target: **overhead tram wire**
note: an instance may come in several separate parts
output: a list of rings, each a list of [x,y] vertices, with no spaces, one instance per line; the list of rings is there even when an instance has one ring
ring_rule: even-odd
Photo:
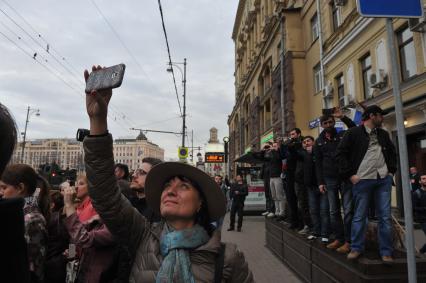
[[[159,9],[160,13],[163,31],[165,37],[166,45],[169,61],[169,66],[172,74],[175,91],[177,100],[178,103],[181,116],[183,117],[183,115],[179,97],[177,88],[174,70],[172,63],[171,55],[170,50],[167,33],[164,21],[163,9],[162,8],[161,2],[162,1],[158,0]]]
[[[49,44],[51,50],[53,50],[65,61],[71,66],[75,73],[70,70],[54,55],[50,52],[47,52],[44,46],[39,42],[23,27],[6,12],[0,8],[0,12],[1,12],[12,22],[21,30],[38,46],[45,52],[47,53],[73,77],[76,81],[78,86],[83,85],[84,81],[82,80],[82,76],[76,75],[79,73],[59,52],[55,50],[50,46],[49,42],[45,40],[43,36],[23,17],[16,9],[5,0],[0,0],[3,2],[20,18],[21,18],[40,39],[43,40],[46,45]],[[114,120],[116,123],[119,118],[129,126],[133,126],[135,123],[128,118],[125,114],[112,105],[111,106],[111,111],[115,112],[115,116]],[[41,53],[42,52],[37,52],[38,56],[42,57],[47,64],[49,63]],[[56,71],[61,74],[61,72],[50,64],[50,67]],[[7,28],[19,38],[23,38],[18,35],[7,27]],[[144,71],[140,64],[136,61],[139,66]],[[30,45],[27,44],[30,49],[32,49]],[[136,60],[132,54],[130,55]],[[64,80],[62,77],[59,79]],[[102,12],[99,10],[100,14]],[[126,119],[129,121],[127,123]]]
[[[29,37],[31,38],[33,42],[37,44],[43,51],[46,51],[42,45],[24,28],[15,20],[3,10],[0,7],[0,11],[12,22]],[[84,82],[79,80],[81,77],[72,72],[68,69],[53,55],[49,52],[45,52],[54,58],[56,62],[62,66],[76,81],[75,86],[79,87]],[[22,15],[21,15],[9,4],[6,1],[2,0],[8,6],[45,42],[48,43],[25,19]],[[124,113],[120,111],[115,107],[111,105],[111,111],[116,112],[115,115],[114,121],[117,122],[117,117],[125,122],[126,118],[131,122]],[[22,40],[32,52],[37,50],[32,48],[29,43],[23,40],[23,36],[20,36],[5,24],[3,22],[3,25],[20,40]],[[43,56],[41,52],[37,52],[37,56],[40,56],[46,63],[48,65],[53,69],[60,74],[61,73],[57,68],[50,64],[47,59]],[[60,78],[63,82],[66,79]],[[127,123],[128,126],[133,124]],[[74,91],[76,89],[73,87]],[[126,128],[121,125],[123,128]],[[135,124],[134,122],[131,123]]]
[[[30,51],[31,52],[34,54],[33,52],[35,51],[29,43],[23,37],[19,35],[3,22],[0,19],[0,25],[4,26],[7,30],[15,36],[19,41],[23,42]],[[41,57],[42,61],[43,61],[48,65],[49,65],[49,61],[41,54],[38,54],[37,52],[37,56]],[[50,65],[50,69],[51,68],[59,74],[62,75],[60,70],[54,66],[52,65]],[[36,59],[33,54],[32,57],[34,60]],[[79,87],[81,87],[77,84],[73,85]]]
[[[81,73],[66,59],[67,58],[58,52],[43,36],[38,32],[35,29],[16,9],[10,4],[5,0],[0,0],[3,2],[17,15],[22,19],[22,21],[26,23],[28,27],[30,27],[31,30],[38,35],[38,36],[46,45],[46,47],[49,43],[50,49],[50,50],[54,51],[62,60],[62,61],[66,62],[71,69],[77,74]]]
[[[56,77],[72,90],[79,95],[84,98],[83,94],[59,75],[57,74],[42,62],[37,59],[38,58],[33,59],[33,57],[31,53],[29,53],[18,44],[5,34],[1,31],[0,30],[0,34],[20,50],[26,55],[33,60],[43,67],[45,69]],[[115,120],[114,120],[118,125],[127,131],[129,129],[120,124]],[[109,115],[108,116],[111,118]]]
[[[0,12],[2,13],[19,28],[28,36],[32,39],[33,42],[41,48],[41,50],[42,50],[47,53],[60,65],[69,73],[74,76],[75,76],[65,65],[52,54],[50,52],[46,52],[46,46],[44,46],[39,42],[25,29],[16,21],[2,9],[0,7]]]
[[[137,59],[125,43],[113,26],[106,17],[105,15],[100,8],[96,3],[94,0],[90,0],[90,1],[106,23],[125,50],[129,55],[134,62],[140,69],[147,79],[154,85],[153,82],[148,74],[144,69]],[[137,123],[132,122],[135,124]]]

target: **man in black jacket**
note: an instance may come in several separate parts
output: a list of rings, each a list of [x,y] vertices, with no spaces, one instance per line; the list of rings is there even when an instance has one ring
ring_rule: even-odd
[[[422,229],[426,236],[426,174],[421,174],[420,177],[420,188],[413,192],[413,203],[414,217],[415,221],[421,224]],[[424,244],[420,250],[422,254],[426,253],[426,244]]]
[[[349,128],[356,126],[354,122],[346,116],[345,117],[338,107],[332,115],[323,115],[320,119],[321,125],[324,129],[315,142],[314,151],[317,180],[319,187],[320,193],[327,192],[329,204],[331,231],[335,236],[335,240],[327,246],[327,248],[336,250],[340,253],[348,253],[350,249],[351,230],[353,210],[351,184],[346,180],[342,180],[339,176],[337,163],[335,157],[337,146],[344,136],[344,131],[338,132],[335,126],[335,118],[340,119]],[[343,221],[341,214],[341,202],[343,206],[344,216]],[[340,202],[339,193],[341,194],[342,199]]]
[[[374,194],[375,205],[379,221],[378,230],[378,234],[380,254],[384,263],[389,263],[393,262],[392,253],[393,252],[392,241],[391,202],[391,192],[393,179],[392,175],[396,172],[396,153],[395,148],[387,132],[381,128],[383,121],[383,110],[379,107],[374,105],[366,108],[363,114],[363,125],[348,130],[345,134],[337,149],[336,156],[339,166],[339,171],[343,179],[349,179],[353,185],[354,211],[351,236],[351,251],[348,255],[348,259],[354,259],[358,258],[364,249],[365,236],[369,203],[372,194]]]
[[[243,212],[245,199],[248,194],[248,189],[247,184],[244,183],[242,176],[238,174],[236,177],[236,183],[231,184],[230,193],[230,197],[232,201],[232,205],[230,215],[230,226],[227,231],[233,231],[235,226],[235,214],[238,213],[238,222],[237,231],[240,232],[241,230],[243,219]]]

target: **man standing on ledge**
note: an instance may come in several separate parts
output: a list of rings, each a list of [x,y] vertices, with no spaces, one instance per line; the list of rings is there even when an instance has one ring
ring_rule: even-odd
[[[367,217],[370,199],[372,194],[374,194],[375,205],[379,222],[378,225],[378,237],[380,253],[383,262],[388,264],[393,262],[392,253],[393,252],[392,241],[391,202],[391,192],[393,179],[393,175],[396,171],[396,152],[388,133],[381,128],[383,121],[383,110],[379,107],[375,105],[366,108],[362,117],[363,121],[363,125],[348,130],[345,134],[336,151],[336,156],[339,167],[339,171],[343,178],[350,180],[353,185],[352,189],[354,204],[354,212],[351,235],[351,251],[346,258],[352,260],[357,259],[364,250],[364,246],[367,223]]]
[[[238,222],[237,231],[240,232],[241,230],[243,219],[243,215],[244,203],[245,199],[248,194],[248,189],[247,184],[244,183],[242,176],[239,173],[236,177],[236,183],[232,184],[231,183],[230,196],[232,203],[230,217],[230,226],[227,231],[233,231],[235,226],[235,215],[238,211]]]

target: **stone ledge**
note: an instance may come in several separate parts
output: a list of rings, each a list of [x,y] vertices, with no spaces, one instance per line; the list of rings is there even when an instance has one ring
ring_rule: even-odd
[[[374,252],[353,262],[347,260],[345,255],[326,249],[323,244],[316,241],[310,242],[303,236],[287,228],[284,224],[271,219],[265,219],[266,237],[266,247],[274,253],[281,261],[288,266],[299,276],[302,281],[307,282],[321,283],[330,282],[354,282],[358,283],[371,282],[407,282],[407,267],[405,255],[400,252],[395,252],[395,262],[390,266],[385,266],[377,256],[371,256]],[[417,258],[417,273],[419,282],[426,282],[426,258]]]

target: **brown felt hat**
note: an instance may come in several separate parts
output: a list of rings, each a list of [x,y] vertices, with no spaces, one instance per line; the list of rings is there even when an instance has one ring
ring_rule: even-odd
[[[179,176],[185,177],[195,184],[204,196],[207,203],[208,212],[211,220],[214,221],[218,220],[225,215],[226,210],[225,205],[225,196],[213,179],[208,175],[206,173],[195,167],[190,165],[178,162],[164,162],[152,168],[147,175],[145,185],[145,192],[147,204],[156,212],[160,215],[160,210],[161,196],[165,183],[174,177]]]

